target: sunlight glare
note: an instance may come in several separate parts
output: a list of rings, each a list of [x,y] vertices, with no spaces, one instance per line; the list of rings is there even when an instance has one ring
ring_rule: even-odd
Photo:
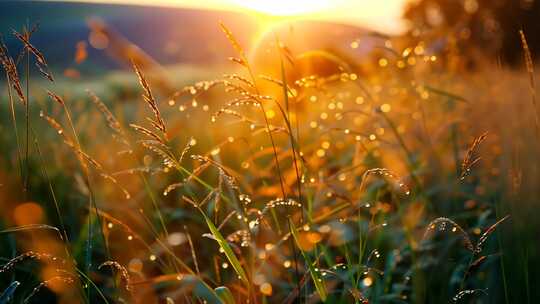
[[[241,7],[276,16],[282,16],[303,15],[328,9],[332,5],[330,0],[297,0],[293,1],[289,0],[274,0],[270,1],[266,0],[233,0],[234,3]]]

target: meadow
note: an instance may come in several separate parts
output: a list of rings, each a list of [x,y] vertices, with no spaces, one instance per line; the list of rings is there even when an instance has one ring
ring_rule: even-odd
[[[141,53],[122,47],[112,51],[129,67],[123,72],[105,71],[88,83],[58,72],[32,40],[41,34],[29,25],[9,32],[6,37],[20,46],[15,51],[1,44],[0,59],[4,72],[0,111],[0,303],[525,303],[533,303],[539,295],[538,197],[540,136],[535,66],[523,34],[523,63],[513,67],[486,60],[470,69],[467,54],[436,51],[427,40],[380,36],[381,45],[360,58],[319,49],[296,52],[278,35],[269,35],[255,52],[238,39],[225,22],[212,25],[229,41],[220,66],[158,66]],[[80,49],[73,60],[84,61],[87,55]],[[96,22],[92,29],[104,35],[108,32]],[[363,40],[350,41],[350,49],[358,48]]]

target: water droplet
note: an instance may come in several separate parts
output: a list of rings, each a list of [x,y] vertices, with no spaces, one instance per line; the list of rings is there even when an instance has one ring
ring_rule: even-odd
[[[373,283],[373,279],[371,277],[367,277],[362,280],[362,284],[367,287],[371,286]]]

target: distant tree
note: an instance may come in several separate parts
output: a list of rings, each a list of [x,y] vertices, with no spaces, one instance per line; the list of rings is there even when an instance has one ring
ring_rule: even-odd
[[[536,54],[540,52],[540,0],[419,0],[410,2],[403,16],[411,23],[410,36],[420,37],[436,33],[440,36],[446,35],[446,46],[452,45],[464,55],[471,52],[477,55],[487,55],[511,64],[519,63],[522,57],[519,30],[524,30],[527,39],[532,52]]]

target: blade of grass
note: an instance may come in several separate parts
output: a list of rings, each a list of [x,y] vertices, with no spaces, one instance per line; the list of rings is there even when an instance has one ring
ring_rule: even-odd
[[[96,290],[99,296],[103,301],[103,303],[108,304],[109,304],[109,302],[103,293],[99,288],[92,280],[90,277],[89,277],[82,271],[77,268],[76,269],[77,274],[81,276],[84,280]]]
[[[292,150],[293,160],[297,181],[298,201],[302,206],[301,214],[302,216],[302,222],[304,222],[304,210],[302,202],[302,189],[301,182],[297,160],[296,154],[295,141],[292,128],[290,122],[290,112],[288,90],[288,86],[285,72],[285,68],[281,52],[279,48],[280,44],[278,40],[276,34],[276,44],[278,48],[278,52],[280,61],[280,66],[282,82],[283,96],[286,107],[287,114],[284,118],[287,126]]]
[[[0,304],[5,304],[9,303],[15,291],[20,284],[21,283],[17,281],[13,281],[4,291],[0,296]]]
[[[519,32],[523,50],[523,54],[527,72],[529,77],[529,88],[531,96],[531,104],[534,109],[535,126],[537,135],[540,139],[540,118],[539,118],[537,102],[536,97],[536,84],[534,72],[534,64],[527,40],[523,30],[520,30]]]
[[[16,141],[17,149],[17,160],[19,168],[19,177],[21,181],[21,184],[23,184],[23,171],[22,158],[20,141],[18,129],[14,103],[13,96],[11,89],[11,80],[9,75],[10,74],[6,72],[7,85],[8,89],[8,97],[10,105],[11,117]]]
[[[503,250],[504,249],[502,236],[501,233],[497,233],[497,237],[500,253],[500,257],[499,261],[500,261],[501,272],[504,290],[504,294],[505,302],[506,304],[510,303],[509,300],[508,286],[506,278],[506,272],[504,255]],[[498,219],[500,212],[501,205],[500,207],[501,202],[499,202],[499,203],[495,208],[495,214]]]
[[[215,239],[231,264],[233,268],[243,282],[249,287],[249,282],[246,274],[238,259],[234,253],[226,240],[208,216],[204,212],[202,209],[198,208],[204,218],[206,223],[212,234]]]
[[[45,165],[45,161],[43,157],[37,136],[35,131],[32,127],[32,133],[34,141],[39,158],[41,162],[41,166],[42,172],[48,184],[49,192],[50,192],[57,218],[60,225],[60,229],[62,230],[65,246],[64,247],[67,255],[70,256],[68,247],[69,243],[69,239],[66,228],[60,209],[59,204],[57,200],[55,192],[53,188],[51,179]]]
[[[27,56],[25,71],[26,69],[26,97],[27,99],[25,105],[26,134],[25,157],[25,162],[26,172],[24,178],[24,191],[26,197],[29,191],[29,176],[30,172],[29,163],[29,148],[30,126],[30,98],[29,94],[30,88],[30,50],[26,47],[26,58]],[[27,19],[27,29],[26,27],[25,32],[28,42],[30,39],[30,33],[28,29],[29,27],[29,22]]]
[[[220,286],[215,288],[215,293],[217,294],[224,304],[235,304],[236,302],[233,295],[229,289],[225,286]]]
[[[426,85],[422,86],[429,92],[434,93],[441,96],[450,98],[450,99],[466,103],[469,103],[469,101],[463,97],[459,96],[443,90],[433,87]]]
[[[323,302],[325,302],[327,297],[327,293],[326,288],[322,280],[322,278],[319,272],[315,270],[315,268],[308,255],[300,248],[299,241],[299,237],[296,229],[292,221],[289,217],[289,223],[291,228],[290,230],[297,245],[308,266],[309,271],[313,281],[318,294]]]

